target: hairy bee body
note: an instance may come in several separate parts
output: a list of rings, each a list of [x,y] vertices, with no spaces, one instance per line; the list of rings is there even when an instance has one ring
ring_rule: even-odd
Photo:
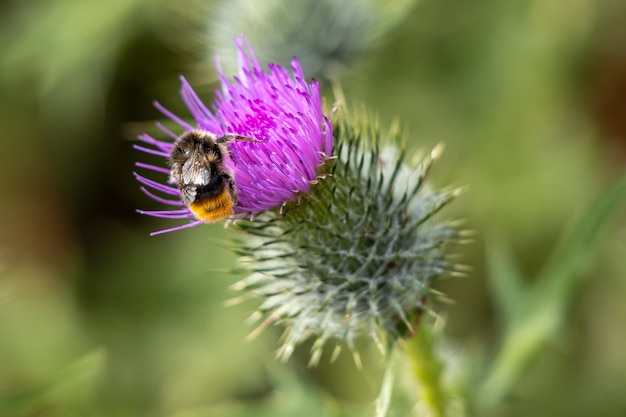
[[[224,155],[231,155],[226,142],[233,140],[240,140],[252,142],[257,142],[256,140],[242,136],[230,134],[218,137],[211,133],[198,130],[192,130],[186,132],[175,141],[168,161],[171,168],[170,175],[171,181],[177,184],[180,191],[181,201],[191,210],[198,220],[208,223],[213,223],[231,216],[237,203],[237,196],[232,174],[224,164]]]
[[[188,206],[197,218],[207,223],[212,223],[226,218],[233,214],[234,205],[233,204],[233,198],[229,190],[225,187],[223,187],[220,193],[214,196],[207,197],[198,199]]]

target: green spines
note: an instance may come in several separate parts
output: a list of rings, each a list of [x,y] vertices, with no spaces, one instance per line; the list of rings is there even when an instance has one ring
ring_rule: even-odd
[[[287,329],[281,354],[285,360],[297,345],[309,337],[316,338],[313,356],[317,359],[326,340],[345,341],[351,349],[355,349],[355,339],[365,334],[382,346],[381,340],[392,340],[405,335],[431,295],[430,285],[433,280],[453,267],[443,253],[444,243],[456,240],[456,232],[445,224],[434,223],[431,217],[453,198],[453,193],[439,193],[431,191],[424,182],[435,157],[435,153],[425,158],[414,168],[406,164],[404,151],[398,151],[395,145],[400,142],[397,134],[383,135],[378,127],[360,119],[349,118],[342,114],[333,122],[337,158],[324,166],[318,183],[312,186],[312,193],[302,197],[300,202],[287,205],[280,213],[269,213],[251,222],[239,222],[239,227],[257,236],[257,240],[243,250],[253,274],[235,287],[266,298],[259,310],[267,317],[261,328],[276,322],[284,323]]]

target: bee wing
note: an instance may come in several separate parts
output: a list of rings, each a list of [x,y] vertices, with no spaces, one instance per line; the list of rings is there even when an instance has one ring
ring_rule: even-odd
[[[183,165],[181,170],[182,184],[187,185],[191,184],[202,185],[208,184],[211,178],[211,172],[209,164],[200,157],[192,156]]]
[[[196,187],[183,187],[181,188],[180,189],[180,196],[181,200],[184,204],[188,206],[192,204],[195,200],[196,199],[197,191]]]

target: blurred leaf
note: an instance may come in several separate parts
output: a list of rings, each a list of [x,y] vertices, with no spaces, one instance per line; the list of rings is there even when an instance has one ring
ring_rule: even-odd
[[[536,289],[541,293],[548,294],[560,294],[568,291],[576,285],[594,258],[595,252],[606,232],[612,219],[622,205],[626,197],[626,175],[597,201],[589,211],[582,216],[578,223],[565,232],[540,277],[541,287]]]
[[[277,386],[268,397],[260,400],[222,403],[214,406],[178,411],[169,417],[246,417],[250,416],[259,417],[291,417],[296,416],[300,417],[341,416],[341,413],[331,411],[335,407],[328,397],[323,396],[307,379],[287,367],[279,367],[275,366],[271,375],[276,379]]]
[[[64,410],[71,410],[76,413],[77,409],[93,406],[93,397],[96,392],[96,388],[104,369],[105,356],[103,351],[99,349],[87,354],[73,362],[41,386],[22,392],[5,395],[0,397],[0,412],[1,416],[18,415],[34,415],[41,409]]]
[[[481,388],[479,401],[484,407],[498,403],[509,391],[522,374],[527,365],[544,345],[560,328],[565,318],[566,310],[577,287],[589,266],[597,248],[609,224],[626,198],[626,175],[621,180],[594,204],[585,215],[565,233],[528,297],[516,297],[508,292],[516,290],[515,285],[502,285],[492,276],[491,282],[496,284],[496,295],[502,295],[516,305],[516,308],[504,307],[501,312],[508,315],[504,318],[506,325],[501,345]],[[502,281],[510,284],[517,279],[514,265],[500,254],[501,260],[491,262],[495,265],[492,272],[503,272]]]
[[[120,44],[132,31],[136,30],[141,17],[146,15],[140,12],[145,5],[145,0],[114,0],[106,2],[90,1],[57,1],[32,2],[23,7],[9,19],[5,19],[0,38],[6,43],[2,65],[5,77],[10,81],[26,76],[35,75],[39,92],[44,93],[70,76],[90,77],[94,71],[100,72],[106,62],[111,63],[110,55],[116,51]]]
[[[516,265],[511,252],[509,242],[501,237],[491,237],[487,239],[487,245],[486,252],[489,271],[488,276],[490,289],[493,295],[492,297],[498,310],[498,316],[504,321],[503,326],[507,326],[507,321],[516,315],[523,307],[526,300],[527,290],[524,285],[524,281]]]
[[[130,38],[146,28],[151,16],[150,10],[157,2],[142,0],[83,1],[79,0],[40,0],[18,3],[11,13],[0,15],[0,48],[3,52],[3,57],[0,61],[0,86],[4,87],[16,102],[36,103],[37,118],[63,134],[43,135],[41,139],[61,141],[81,150],[91,142],[85,138],[85,131],[94,120],[101,121],[104,99],[121,49]]]

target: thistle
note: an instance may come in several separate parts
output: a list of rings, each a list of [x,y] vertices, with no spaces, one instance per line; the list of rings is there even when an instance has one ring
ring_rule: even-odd
[[[438,222],[432,217],[454,197],[455,191],[435,192],[426,183],[428,172],[441,151],[438,146],[428,155],[409,163],[398,132],[384,133],[365,118],[350,115],[342,105],[335,111],[332,124],[323,112],[317,82],[306,83],[297,59],[292,60],[292,77],[283,67],[272,65],[264,72],[243,38],[236,41],[239,55],[239,75],[230,82],[219,68],[221,85],[211,113],[183,78],[182,97],[196,121],[192,126],[158,104],[160,110],[187,131],[201,129],[220,135],[231,133],[259,139],[257,143],[229,143],[233,159],[230,163],[239,200],[235,209],[236,227],[252,238],[235,248],[252,274],[233,286],[244,294],[238,300],[256,296],[265,299],[253,317],[263,320],[253,335],[277,322],[287,328],[278,356],[288,359],[296,346],[311,336],[315,339],[310,363],[317,364],[327,341],[345,342],[358,359],[356,339],[363,336],[373,339],[382,350],[414,331],[418,318],[434,294],[432,281],[455,268],[445,256],[444,247],[457,239],[457,232],[449,224]],[[137,175],[143,191],[155,201],[180,207],[169,211],[140,211],[155,217],[193,219],[188,223],[165,231],[198,225],[191,212],[180,201],[178,188]],[[137,147],[143,151],[167,157],[177,136],[161,126],[172,141],[163,141],[144,135],[139,138],[153,148]],[[139,163],[142,168],[167,175],[168,169]],[[148,189],[171,196],[165,199]]]

